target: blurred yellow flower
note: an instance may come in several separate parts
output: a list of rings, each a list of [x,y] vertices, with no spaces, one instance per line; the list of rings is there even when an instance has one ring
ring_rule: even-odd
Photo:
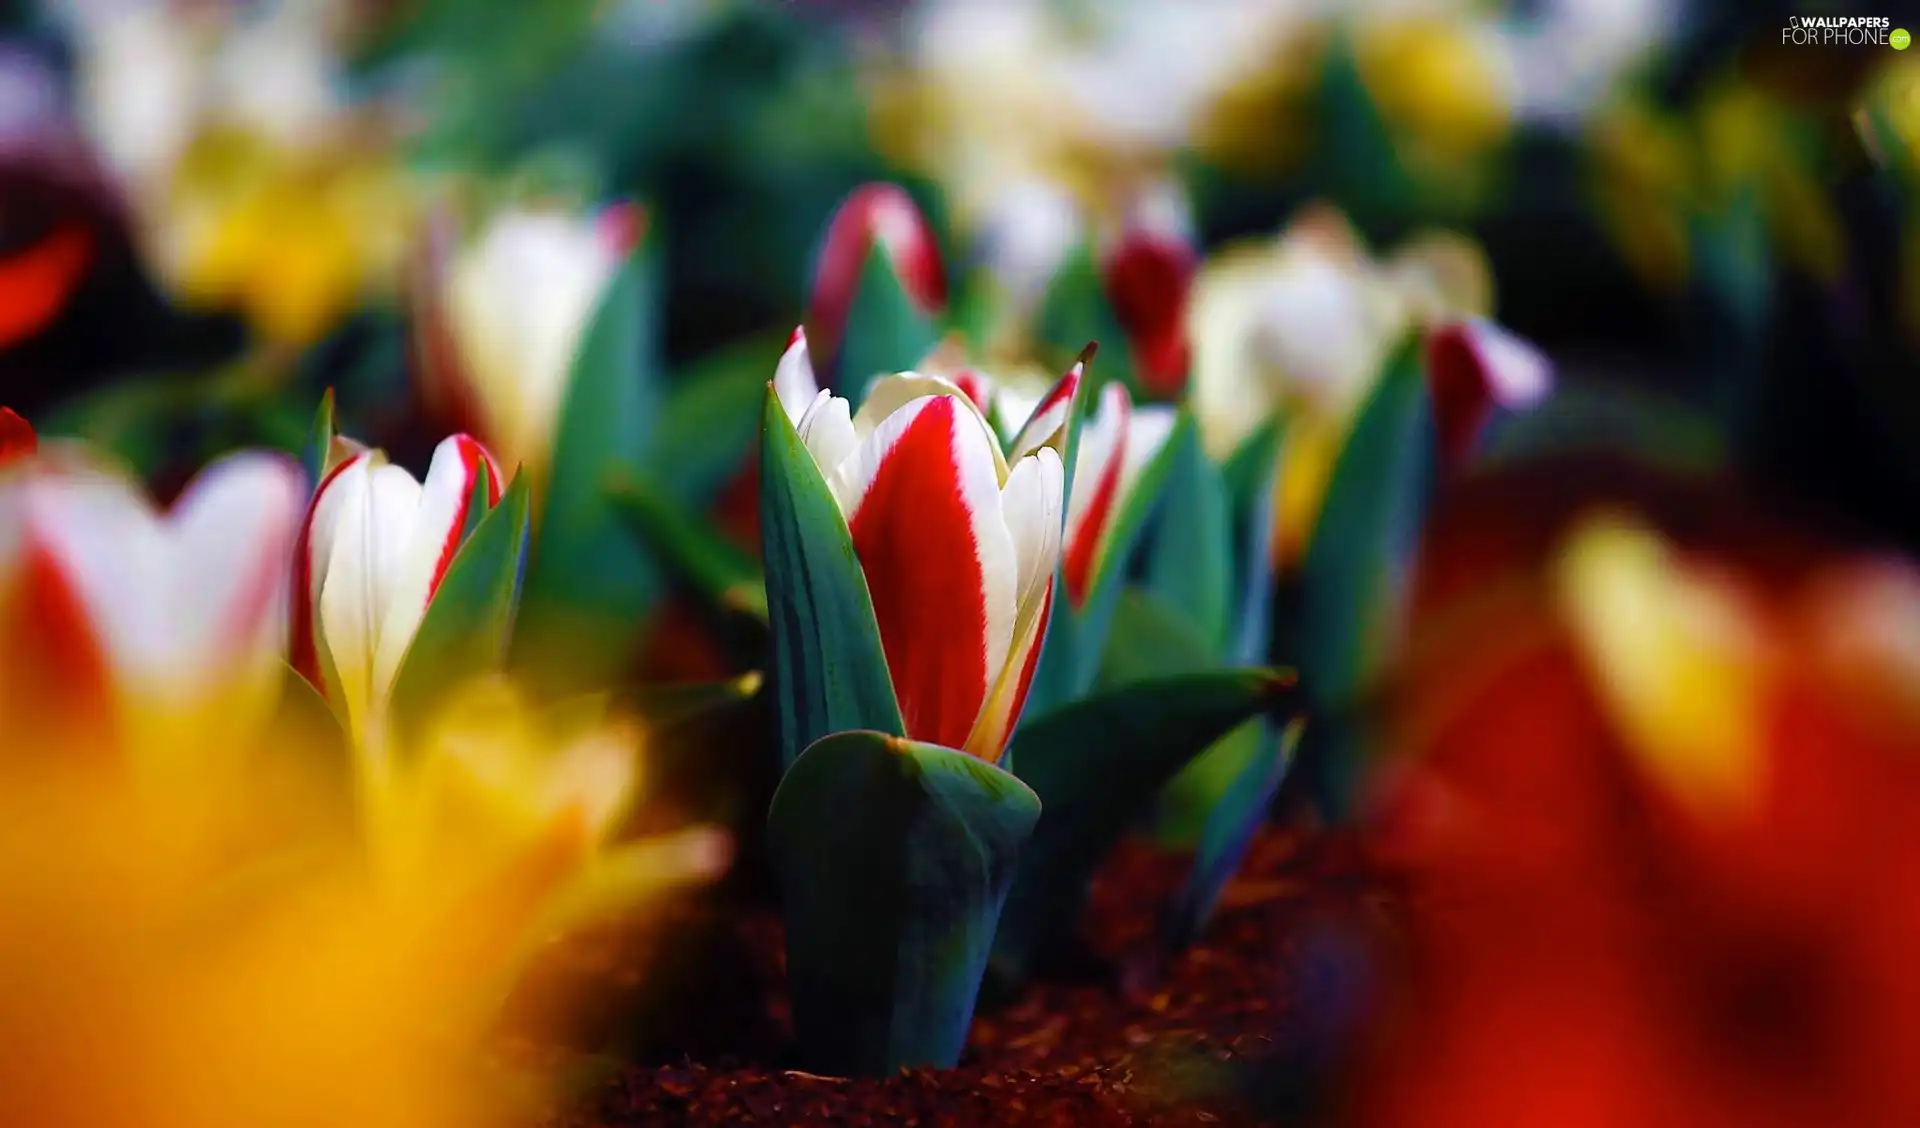
[[[1764,782],[1763,691],[1772,656],[1758,615],[1731,582],[1685,562],[1657,535],[1640,524],[1614,517],[1599,517],[1579,528],[1563,549],[1556,574],[1560,601],[1581,651],[1628,750],[1639,758],[1642,767],[1678,797],[1710,814],[1754,803]]]
[[[336,10],[304,0],[275,0],[255,7],[177,6],[158,0],[130,0],[125,4],[77,7],[66,15],[75,23],[82,118],[133,206],[138,242],[163,284],[192,307],[239,310],[269,342],[306,344],[332,327],[364,297],[393,289],[412,210],[393,145],[393,130],[378,107],[350,105],[339,91]]]
[[[1471,165],[1505,140],[1513,124],[1516,91],[1507,51],[1491,26],[1459,19],[1384,17],[1360,22],[1355,34],[1354,51],[1359,74],[1394,139],[1402,162],[1422,176],[1450,174]]]
[[[0,768],[0,1039],[0,1122],[104,1128],[338,1128],[492,1128],[541,1116],[553,1089],[535,1065],[503,1062],[491,1042],[499,1005],[538,944],[676,884],[710,877],[725,860],[724,841],[707,830],[610,846],[636,778],[634,732],[593,709],[541,723],[507,690],[490,686],[452,703],[446,720],[401,760],[353,768],[334,737],[287,722],[265,738],[218,754],[244,772],[141,779],[107,770],[81,746],[9,741]],[[207,758],[207,749],[181,739],[172,750],[183,763]]]

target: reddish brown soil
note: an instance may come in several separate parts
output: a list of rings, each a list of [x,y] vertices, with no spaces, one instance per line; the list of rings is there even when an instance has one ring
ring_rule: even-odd
[[[1184,872],[1184,861],[1141,844],[1128,844],[1096,883],[1084,931],[1088,944],[1074,966],[1050,969],[1009,1000],[982,999],[967,1055],[955,1071],[912,1071],[889,1079],[851,1081],[815,1076],[790,1069],[779,922],[771,911],[691,908],[656,932],[676,938],[680,951],[637,955],[634,942],[569,956],[570,970],[616,987],[599,991],[600,1027],[584,1037],[623,1040],[620,1059],[582,1082],[575,1105],[552,1128],[741,1124],[1110,1125],[1234,1125],[1278,1122],[1270,1083],[1291,1069],[1303,1019],[1295,954],[1315,923],[1366,917],[1368,896],[1346,851],[1317,838],[1269,829],[1263,832],[1201,941],[1167,963],[1157,956],[1155,912]],[[634,993],[644,983],[648,1019],[634,1020]],[[620,971],[645,959],[648,975]]]

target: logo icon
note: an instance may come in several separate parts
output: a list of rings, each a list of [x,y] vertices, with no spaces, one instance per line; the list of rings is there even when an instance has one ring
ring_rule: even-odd
[[[1909,32],[1903,28],[1893,29],[1889,36],[1889,43],[1896,50],[1904,50],[1909,46],[1911,39]]]

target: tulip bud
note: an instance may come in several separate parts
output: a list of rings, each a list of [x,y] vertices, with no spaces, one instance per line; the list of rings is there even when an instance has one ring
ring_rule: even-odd
[[[244,452],[215,463],[194,479],[167,513],[158,513],[136,481],[78,453],[51,463],[45,454],[26,462],[0,485],[0,693],[12,718],[31,713],[62,729],[135,736],[143,720],[201,714],[245,727],[269,698],[272,668],[285,640],[281,580],[296,532],[302,486],[298,467],[276,456]]]
[[[477,487],[484,487],[488,507],[500,503],[503,481],[493,458],[470,436],[456,435],[440,443],[423,483],[376,450],[361,452],[332,468],[314,495],[295,553],[292,657],[294,666],[342,712],[356,736],[365,739],[382,720],[403,659],[476,514],[470,512]]]
[[[944,267],[932,227],[904,189],[889,183],[871,183],[856,189],[841,203],[830,220],[818,254],[810,297],[809,324],[813,327],[821,356],[837,357],[870,255],[877,250],[916,311],[931,316],[945,307],[947,288]]]
[[[575,354],[604,293],[635,240],[642,220],[632,208],[615,208],[593,217],[538,210],[507,211],[493,218],[474,243],[452,255],[443,279],[429,280],[424,325],[428,390],[461,425],[472,426],[508,464],[542,469],[549,464],[554,437],[568,393]]]
[[[1199,261],[1181,201],[1155,195],[1136,208],[1127,225],[1107,249],[1102,262],[1103,285],[1116,316],[1130,340],[1136,370],[1145,389],[1160,397],[1176,397],[1185,385],[1189,360],[1185,325],[1187,294]]]

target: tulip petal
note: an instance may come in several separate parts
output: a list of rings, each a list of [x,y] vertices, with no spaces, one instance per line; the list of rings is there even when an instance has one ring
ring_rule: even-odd
[[[773,383],[782,406],[796,426],[821,391],[810,358],[804,327],[794,329],[786,350],[777,365]]]
[[[1051,608],[1053,582],[1061,554],[1065,482],[1064,467],[1053,448],[1043,447],[1033,456],[1017,462],[1001,497],[1004,517],[1014,547],[1020,580],[1014,641],[965,747],[967,751],[990,762],[998,762],[1015,727],[1034,674]]]
[[[1077,607],[1084,602],[1107,529],[1118,506],[1131,429],[1131,399],[1124,386],[1116,383],[1102,389],[1100,405],[1092,418],[1083,426],[1076,458],[1076,486],[1066,508],[1065,551],[1064,577],[1069,597]]]
[[[474,438],[458,434],[439,443],[420,491],[418,504],[385,608],[374,659],[376,685],[391,685],[429,603],[453,559],[472,522],[480,516],[471,512],[476,492],[484,487],[488,510],[499,503],[502,488],[491,458]]]
[[[993,384],[986,376],[975,369],[963,367],[952,373],[950,377],[951,382],[984,414],[989,413],[993,399]]]
[[[331,558],[334,535],[348,489],[360,487],[368,461],[385,456],[365,450],[334,465],[321,476],[295,544],[291,619],[290,664],[324,696],[328,688],[321,665],[314,613],[326,567]],[[351,487],[342,481],[350,474],[360,475],[351,479]]]
[[[1040,401],[1022,427],[1011,447],[1010,459],[1017,461],[1044,445],[1051,445],[1064,453],[1065,438],[1080,386],[1084,379],[1086,354],[1083,358],[1064,374]]]
[[[168,599],[175,628],[187,640],[202,632],[194,649],[229,662],[243,655],[259,661],[284,649],[286,587],[283,580],[298,531],[304,482],[298,466],[283,457],[247,451],[211,465],[199,475],[175,505],[167,521],[172,555]]]
[[[1537,404],[1551,390],[1552,372],[1548,358],[1532,344],[1491,322],[1477,319],[1451,323],[1432,331],[1426,342],[1426,358],[1440,451],[1446,465],[1457,468],[1471,456],[1475,442],[1496,409],[1523,410]]]
[[[955,396],[993,440],[991,444],[998,483],[1005,483],[1009,465],[996,435],[982,410],[956,385],[947,377],[914,372],[904,372],[880,377],[873,381],[853,420],[855,432],[863,437],[873,433],[878,426],[905,405],[918,398],[943,395]]]
[[[167,520],[155,514],[135,484],[106,475],[77,473],[38,479],[28,489],[29,536],[58,560],[118,674],[134,689],[198,681],[216,674],[239,654],[277,649],[277,608],[298,517],[301,478],[297,467],[279,457],[248,453],[231,457],[206,469],[191,485]]]
[[[383,631],[403,629],[410,636],[424,610],[424,603],[401,625],[391,604],[408,541],[420,507],[421,487],[403,468],[391,465],[371,466],[356,459],[356,468],[343,475],[335,488],[341,491],[340,507],[320,591],[318,611],[349,722],[356,733],[365,730],[375,695],[386,687],[375,680],[375,662]]]
[[[813,403],[796,423],[796,430],[823,477],[829,477],[854,454],[861,443],[851,420],[849,402],[825,389],[817,393]]]
[[[997,443],[961,395],[918,398],[888,416],[832,481],[867,581],[896,696],[909,737],[956,748],[964,746],[1014,638],[1018,581],[1016,552],[1002,514]]]

